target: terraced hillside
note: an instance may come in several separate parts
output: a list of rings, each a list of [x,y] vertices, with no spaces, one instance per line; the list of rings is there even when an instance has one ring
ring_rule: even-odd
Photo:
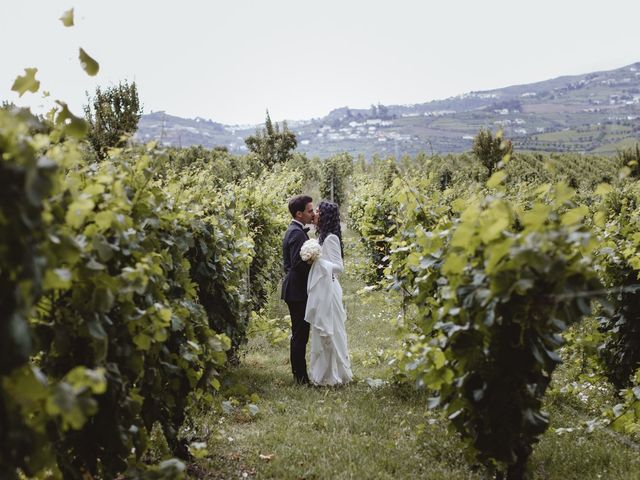
[[[322,118],[288,122],[289,127],[297,134],[299,150],[311,156],[325,156],[344,151],[366,155],[413,154],[423,151],[436,153],[461,152],[470,148],[473,137],[480,128],[502,129],[519,150],[614,154],[619,149],[631,146],[640,139],[640,62],[615,70],[563,77],[535,83],[479,92],[471,92],[447,99],[412,105],[373,105],[368,109],[337,108]],[[246,150],[243,140],[260,126],[230,126],[203,119],[184,119],[160,112],[142,116],[138,138],[145,140],[156,139],[175,146],[201,144],[207,147],[224,146],[230,151],[240,153]]]

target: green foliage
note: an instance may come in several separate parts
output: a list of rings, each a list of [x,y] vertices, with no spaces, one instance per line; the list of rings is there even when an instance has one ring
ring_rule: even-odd
[[[293,151],[297,146],[297,141],[294,133],[289,130],[285,120],[281,132],[277,121],[274,126],[267,111],[265,122],[265,127],[262,131],[258,130],[255,135],[246,138],[245,143],[247,147],[259,160],[264,165],[268,168],[272,168],[276,164],[284,163],[291,159],[293,155]]]
[[[603,283],[610,291],[609,300],[613,308],[611,314],[604,313],[600,320],[600,330],[606,335],[600,351],[608,378],[618,389],[630,386],[632,376],[640,366],[640,205],[637,187],[628,186],[622,189],[607,194],[602,208],[598,213],[597,219],[601,229],[602,242],[598,251],[599,270]]]
[[[290,169],[301,174],[303,178],[303,183],[306,185],[318,183],[320,178],[320,172],[322,165],[321,160],[317,157],[311,159],[307,158],[305,154],[299,152],[295,152],[287,164]]]
[[[409,210],[393,254],[390,270],[394,275],[396,288],[403,288],[408,294],[406,300],[417,307],[418,318],[400,363],[404,376],[438,393],[431,405],[443,408],[456,429],[470,442],[479,461],[491,470],[506,471],[510,478],[523,478],[531,448],[548,426],[547,415],[541,410],[543,397],[553,371],[560,361],[557,351],[562,341],[560,335],[567,326],[590,312],[589,302],[583,297],[583,292],[597,290],[599,283],[589,260],[595,242],[583,220],[588,210],[571,202],[575,192],[561,184],[540,187],[529,208],[525,209],[500,195],[457,200],[451,217],[425,214],[428,205],[437,204],[428,197],[421,199],[422,211]],[[419,216],[433,219],[424,225]]]
[[[603,368],[599,356],[599,352],[604,339],[604,335],[599,329],[599,323],[596,317],[590,317],[581,322],[572,326],[562,335],[565,343],[561,350],[561,354],[563,361],[563,368],[569,372],[573,378],[584,384],[588,383],[592,385],[602,385],[605,380]],[[564,384],[562,388],[567,387]]]
[[[524,182],[536,184],[557,181],[563,181],[573,188],[584,191],[591,191],[601,183],[617,184],[618,178],[618,172],[623,165],[616,157],[598,157],[575,154],[553,154],[548,155],[524,153],[517,152],[511,155],[511,159],[505,167],[511,181],[518,184]]]
[[[287,344],[290,338],[291,324],[291,320],[289,316],[279,317],[271,317],[263,311],[257,312],[253,311],[252,317],[248,333],[248,339],[259,337],[264,338],[272,345],[283,345]]]
[[[637,186],[624,178],[630,177],[629,161],[618,158],[513,153],[499,157],[495,154],[497,169],[490,176],[478,158],[461,155],[443,157],[423,155],[401,162],[402,179],[384,187],[384,161],[378,158],[354,177],[354,188],[350,196],[349,223],[362,237],[363,246],[384,238],[388,253],[392,235],[391,268],[386,272],[405,299],[406,326],[402,328],[403,345],[396,363],[399,381],[411,381],[438,393],[433,405],[440,405],[486,466],[515,478],[525,474],[526,459],[547,423],[541,404],[551,376],[560,359],[561,333],[570,325],[563,354],[577,380],[562,388],[565,395],[573,395],[579,405],[587,390],[597,392],[598,400],[591,410],[594,415],[608,402],[601,400],[613,390],[601,387],[604,380],[598,352],[610,366],[604,370],[628,380],[638,366],[636,295],[638,281]],[[577,324],[581,317],[590,313],[593,299],[601,300],[599,331],[592,316],[587,323]],[[389,213],[375,218],[383,202],[390,206]],[[625,411],[636,408],[628,390]],[[636,420],[628,415],[629,423],[625,431],[635,428]],[[606,302],[599,279],[611,293]],[[604,195],[606,199],[604,208],[596,210]],[[594,251],[596,237],[602,246]],[[499,402],[507,397],[513,406]]]
[[[56,164],[49,159],[39,155],[39,139],[29,136],[29,127],[45,127],[36,118],[23,111],[14,112],[2,109],[0,113],[0,159],[0,247],[0,309],[3,313],[0,336],[0,374],[6,374],[16,367],[26,362],[31,352],[31,341],[28,331],[27,318],[34,301],[40,295],[45,261],[38,254],[38,246],[44,237],[42,226],[43,201],[50,193],[53,186]]]
[[[215,172],[216,176],[207,176],[207,180],[213,181],[216,188],[221,188],[230,183],[238,183],[247,178],[256,178],[263,172],[264,166],[255,158],[249,155],[245,156],[237,156],[231,155],[226,151],[218,148],[208,149],[200,145],[181,148],[170,147],[166,149],[167,157],[166,169],[177,172],[185,170],[189,172],[196,172],[204,170],[210,170]]]
[[[632,434],[637,437],[640,435],[640,369],[635,372],[629,387],[621,391],[622,402],[614,406],[607,414],[611,421],[611,425],[614,430],[628,434]]]
[[[198,171],[173,170],[167,155],[153,146],[112,150],[99,164],[86,164],[79,140],[82,131],[69,129],[73,122],[82,123],[63,104],[51,118],[57,123],[43,123],[22,110],[0,109],[0,172],[6,185],[0,197],[0,281],[3,288],[0,298],[3,313],[0,373],[0,466],[3,478],[14,478],[18,467],[30,476],[47,469],[68,479],[89,475],[110,478],[180,478],[185,465],[175,460],[152,468],[142,462],[152,426],[159,422],[172,454],[187,459],[190,449],[177,435],[190,400],[212,401],[232,341],[236,347],[243,342],[251,308],[260,306],[279,278],[278,247],[286,216],[283,197],[300,188],[301,174],[284,170],[235,184],[199,189],[216,174],[216,164],[197,179]],[[279,206],[283,214],[272,215]]]
[[[89,103],[84,106],[85,117],[90,126],[87,138],[100,160],[106,158],[109,149],[123,145],[127,138],[133,135],[137,129],[138,122],[142,113],[142,108],[139,101],[137,88],[135,82],[129,83],[125,81],[115,86],[104,89],[97,87],[93,98],[87,95]],[[92,71],[97,67],[92,65],[89,58],[84,58],[88,68]]]
[[[490,177],[498,165],[504,157],[511,154],[512,150],[512,145],[511,140],[502,140],[502,132],[498,132],[495,136],[488,130],[481,129],[474,139],[472,150],[474,154],[487,169]]]
[[[348,213],[348,225],[360,235],[362,244],[366,253],[366,261],[362,267],[364,277],[367,282],[376,283],[383,279],[388,256],[390,251],[389,240],[395,233],[397,226],[397,220],[396,216],[397,204],[394,199],[392,186],[395,166],[389,163],[386,171],[377,177],[362,175],[354,178],[354,186],[350,198]]]
[[[253,181],[249,180],[242,182],[237,190],[239,213],[244,213],[254,245],[254,253],[253,260],[249,268],[250,299],[251,309],[257,311],[264,307],[269,296],[272,292],[274,284],[278,283],[281,276],[282,265],[281,254],[282,245],[281,236],[291,219],[286,210],[287,200],[294,195],[302,192],[303,175],[299,172],[293,171],[285,167],[281,169],[276,168],[273,172],[267,172],[259,178]]]
[[[47,210],[47,237],[58,239],[46,245],[48,270],[45,275],[45,297],[41,300],[34,323],[43,372],[56,379],[75,364],[105,368],[108,388],[97,400],[97,410],[86,424],[71,434],[63,434],[57,443],[62,460],[58,466],[67,477],[83,470],[112,478],[127,468],[142,468],[138,460],[146,449],[147,433],[156,420],[160,423],[173,454],[185,458],[186,450],[176,438],[191,392],[207,393],[218,385],[217,372],[224,363],[228,340],[214,332],[199,301],[196,285],[198,280],[190,271],[202,268],[198,252],[204,248],[229,272],[235,271],[225,255],[250,258],[231,226],[214,236],[209,233],[215,228],[185,209],[180,209],[151,180],[155,174],[153,160],[159,154],[151,147],[147,150],[121,153],[96,166],[70,165]],[[79,153],[65,144],[49,153],[60,163],[68,162]],[[227,289],[228,278],[219,276],[209,282],[219,291]]]
[[[45,431],[45,426],[49,419],[45,407],[47,398],[54,393],[39,370],[27,364],[33,349],[28,321],[29,313],[41,292],[45,263],[38,246],[44,238],[42,214],[44,209],[44,200],[50,193],[53,187],[56,165],[48,159],[39,155],[39,143],[43,140],[29,135],[29,127],[43,127],[37,119],[26,112],[0,109],[0,310],[2,314],[0,326],[0,475],[4,478],[16,478],[16,466],[29,474],[34,474],[50,463],[53,456]]]
[[[242,232],[245,245],[251,252],[251,262],[241,265],[232,256],[226,261],[234,267],[232,271],[224,272],[225,278],[234,280],[227,283],[236,286],[231,292],[219,291],[207,283],[220,276],[208,258],[217,253],[204,251],[200,253],[202,266],[193,273],[199,284],[200,298],[213,325],[228,335],[232,344],[232,357],[245,339],[251,310],[258,311],[264,304],[268,295],[279,281],[281,274],[281,235],[289,221],[286,209],[286,199],[302,190],[302,173],[290,169],[287,165],[274,167],[273,171],[265,170],[257,176],[234,179],[237,183],[226,184],[220,177],[220,172],[232,171],[236,160],[226,154],[215,161],[190,163],[188,167],[170,166],[166,168],[162,186],[187,208],[194,209],[205,218],[215,214],[217,223],[224,214],[228,216],[237,235]],[[225,166],[225,158],[232,162]],[[230,298],[221,304],[221,298]],[[234,298],[238,301],[231,307]],[[234,249],[229,247],[230,255]]]
[[[630,148],[630,149],[623,150],[618,152],[617,157],[620,163],[627,167],[628,169],[629,176],[635,179],[640,178],[640,144],[636,144],[634,149]]]
[[[353,159],[348,153],[341,153],[328,158],[323,162],[320,168],[320,193],[321,197],[337,204],[340,206],[344,204],[345,200],[346,184],[348,178],[353,172]]]

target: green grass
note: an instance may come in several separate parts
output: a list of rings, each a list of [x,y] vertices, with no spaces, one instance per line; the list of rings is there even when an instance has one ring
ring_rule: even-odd
[[[232,370],[227,378],[221,395],[233,404],[224,413],[218,406],[202,412],[192,419],[193,438],[206,442],[209,455],[188,465],[191,478],[328,479],[468,479],[483,478],[482,471],[468,466],[460,437],[448,429],[446,420],[426,409],[427,393],[414,391],[410,386],[393,385],[387,364],[390,351],[398,347],[395,327],[400,310],[398,297],[382,291],[362,292],[364,284],[352,274],[359,259],[351,259],[348,239],[346,273],[342,278],[348,317],[347,330],[355,380],[352,384],[339,388],[307,388],[293,385],[288,360],[288,345],[271,345],[260,337],[250,339],[240,365]],[[563,393],[549,396],[547,403],[552,419],[552,427],[535,447],[531,462],[534,479],[621,479],[640,478],[640,454],[606,429],[588,434],[582,429],[560,434],[554,429],[572,427],[590,418],[593,414]],[[270,316],[284,316],[287,308],[275,296],[267,310]],[[248,409],[248,403],[255,403],[260,410],[254,416]]]
[[[531,461],[534,472],[534,478],[565,479],[581,480],[586,478],[593,479],[635,479],[640,478],[640,456],[638,451],[622,443],[620,438],[608,430],[604,429],[589,434],[579,431],[558,434],[551,431],[544,435],[540,443],[535,447]],[[576,412],[561,405],[555,405],[552,410],[553,420],[552,424],[559,425],[575,425]]]

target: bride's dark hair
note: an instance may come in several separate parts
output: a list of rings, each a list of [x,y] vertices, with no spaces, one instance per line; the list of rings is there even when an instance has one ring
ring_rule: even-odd
[[[341,250],[341,254],[344,258],[344,251],[341,232],[339,207],[334,203],[326,201],[321,201],[318,206],[318,208],[320,215],[317,227],[319,234],[318,240],[321,245],[329,234],[334,234],[339,238]]]

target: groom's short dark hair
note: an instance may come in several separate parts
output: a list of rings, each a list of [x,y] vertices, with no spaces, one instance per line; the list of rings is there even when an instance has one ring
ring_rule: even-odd
[[[313,201],[311,197],[307,195],[298,195],[293,197],[289,200],[288,207],[291,214],[294,219],[296,212],[305,210],[307,204]]]

